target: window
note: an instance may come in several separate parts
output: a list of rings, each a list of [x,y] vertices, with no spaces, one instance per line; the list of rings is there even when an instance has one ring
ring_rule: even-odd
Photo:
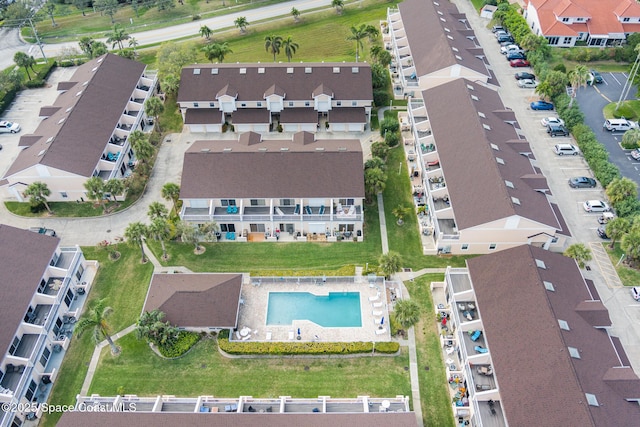
[[[310,106],[310,102],[308,101],[306,102],[305,103],[305,107],[309,107]]]
[[[629,22],[630,20],[630,18],[626,17],[624,19],[623,17],[623,22]]]
[[[199,107],[199,103],[198,102],[194,102],[193,105],[194,108],[198,108]]]
[[[354,199],[339,199],[339,202],[340,204],[349,206],[354,205]]]
[[[241,107],[245,107],[248,105],[245,103],[241,103]]]
[[[63,198],[67,198],[68,196],[67,192],[62,192],[64,191],[60,192],[61,197]]]
[[[555,292],[555,289],[552,283],[547,281],[543,281],[544,287],[549,291]]]
[[[567,17],[563,18],[562,17],[562,22],[569,22],[569,18],[565,18]]]
[[[263,199],[251,199],[250,201],[250,205],[253,206],[265,206],[265,200]]]
[[[235,199],[222,199],[221,201],[221,205],[224,206],[236,206],[236,202]]]
[[[357,106],[357,101],[352,101],[351,105],[354,107]]]
[[[69,307],[70,306],[72,301],[73,301],[74,295],[72,289],[68,289],[64,299],[65,304]]]
[[[220,228],[221,232],[235,232],[235,225],[233,224],[220,224]]]
[[[568,347],[568,349],[569,353],[572,358],[580,359],[581,358],[579,352],[577,348],[572,347]]]
[[[59,318],[57,318],[54,326],[52,329],[54,335],[57,336],[61,329],[63,324],[62,320]]]
[[[289,103],[288,101],[288,106],[290,107],[294,107],[294,102],[290,101]]]
[[[558,323],[561,329],[569,331],[570,329],[568,323],[564,320],[562,320],[558,319]]]
[[[510,180],[505,180],[505,185],[510,188],[515,188],[513,182],[509,181]]]
[[[564,37],[563,40],[563,44],[571,44],[572,40],[572,37]]]
[[[84,272],[84,267],[81,265],[80,265],[77,270],[75,274],[77,279],[80,280],[81,280],[82,276]]]
[[[45,346],[45,348],[40,358],[40,364],[44,367],[42,368],[46,367],[51,351],[47,348]]]
[[[293,206],[295,203],[295,199],[281,199],[280,201],[280,205],[285,206]]]
[[[489,245],[489,250],[493,250],[496,249],[497,244],[493,243]]]
[[[461,250],[468,250],[469,246],[469,244],[465,244],[467,243],[463,244],[462,243]]]
[[[342,102],[341,101],[337,101],[336,104],[336,106],[341,106],[342,104]]]
[[[9,354],[13,355],[19,345],[20,341],[20,338],[16,337],[14,337],[13,341],[10,347],[9,348]]]
[[[194,68],[193,70],[193,74],[195,75],[199,75],[201,71],[199,68]]]
[[[519,199],[515,197],[511,197],[512,202],[517,205],[520,205],[521,203]]]
[[[559,37],[548,37],[549,45],[557,45],[559,40]]]
[[[544,261],[537,259],[535,259],[536,265],[537,267],[542,269],[546,269],[546,265],[545,265]]]
[[[595,394],[585,393],[586,399],[589,405],[592,406],[599,406],[599,404],[595,395],[593,395]]]
[[[262,107],[262,102],[257,102],[257,107]]]
[[[32,400],[35,394],[35,392],[37,388],[37,385],[32,379],[27,390],[25,394],[25,398],[29,401],[33,401]]]
[[[214,108],[215,107],[215,103],[214,102],[210,102],[209,105],[210,108]]]

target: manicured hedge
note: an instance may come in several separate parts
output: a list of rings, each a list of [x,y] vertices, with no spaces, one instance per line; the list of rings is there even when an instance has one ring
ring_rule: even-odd
[[[229,341],[227,337],[223,337],[221,333],[218,339],[218,344],[221,350],[234,355],[341,355],[370,353],[374,350],[372,342],[352,342],[348,343],[338,342],[263,342]],[[379,342],[375,344],[375,352],[385,354],[395,354],[399,349],[399,344],[396,342]]]
[[[201,336],[197,333],[185,331],[180,331],[176,340],[174,344],[168,347],[162,346],[158,347],[159,352],[165,357],[170,358],[174,358],[182,356],[186,353],[200,340]]]

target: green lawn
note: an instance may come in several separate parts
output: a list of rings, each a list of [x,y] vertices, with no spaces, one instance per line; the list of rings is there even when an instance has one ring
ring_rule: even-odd
[[[623,117],[630,120],[638,120],[640,117],[640,100],[631,100],[629,101],[625,101],[621,103],[619,107],[616,112],[617,102],[613,102],[608,104],[604,107],[603,112],[604,117],[608,119],[615,118],[621,118]]]
[[[431,296],[430,285],[432,281],[444,281],[443,274],[433,274],[419,277],[413,282],[405,282],[411,298],[417,301],[422,309],[422,320],[415,328],[416,343],[420,389],[424,426],[428,427],[453,426],[454,422],[442,355],[442,350],[439,339],[436,324],[434,308]]]
[[[108,202],[104,205],[97,206],[92,202],[50,202],[48,203],[53,213],[51,216],[46,209],[33,213],[29,202],[24,202],[6,201],[5,205],[9,211],[17,215],[28,217],[90,217],[103,216],[105,208],[117,212],[125,209],[131,205],[137,198],[127,198],[125,201],[116,203],[112,202]],[[117,209],[113,207],[117,205]]]
[[[619,243],[616,243],[613,250],[609,248],[609,243],[602,243],[612,262],[615,267],[619,277],[624,286],[637,286],[640,281],[640,270],[628,267],[624,261],[617,265],[625,253],[621,248]]]
[[[143,266],[140,262],[140,253],[138,248],[131,247],[125,244],[120,244],[118,250],[121,254],[121,258],[117,261],[109,261],[107,252],[94,247],[84,247],[83,251],[86,259],[100,261],[100,268],[90,294],[90,302],[105,297],[108,304],[114,309],[113,314],[108,318],[114,332],[121,330],[137,321],[145,298],[153,267],[150,263]],[[79,392],[87,372],[89,362],[94,349],[94,343],[90,332],[79,338],[74,336],[61,368],[59,377],[54,386],[49,404],[70,404],[75,403],[75,397]],[[43,426],[54,426],[61,414],[52,414],[44,418]]]
[[[329,395],[337,397],[354,397],[365,394],[373,396],[394,396],[398,394],[410,395],[409,373],[403,368],[409,364],[406,350],[398,357],[321,358],[305,359],[301,358],[271,359],[230,359],[220,356],[214,339],[205,339],[183,358],[168,360],[156,356],[145,343],[136,339],[132,333],[118,341],[123,350],[119,356],[113,358],[107,348],[103,353],[90,392],[105,395],[115,395],[119,387],[123,387],[125,393],[152,396],[159,394],[168,394],[183,396],[211,395],[233,397],[241,395],[250,395],[256,397],[277,397],[283,395],[299,397],[316,397],[320,395]]]

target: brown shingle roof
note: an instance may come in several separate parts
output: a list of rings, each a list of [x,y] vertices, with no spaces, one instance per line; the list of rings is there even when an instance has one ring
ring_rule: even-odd
[[[638,378],[624,376],[622,387],[629,395],[621,395],[605,380],[610,368],[620,366],[620,361],[606,331],[592,327],[576,309],[583,301],[591,300],[591,296],[578,268],[572,259],[532,246],[525,245],[496,253],[478,257],[467,261],[490,354],[499,385],[502,406],[510,425],[530,425],[534,413],[536,426],[584,425],[629,425],[637,422],[638,406],[623,399],[640,394]],[[585,393],[595,394],[600,407],[587,406]],[[578,348],[580,359],[570,357],[567,347]],[[570,330],[561,329],[557,320],[567,321]],[[545,281],[553,285],[554,291],[545,290]],[[537,267],[536,259],[544,262],[544,268]]]
[[[208,124],[210,123],[215,124],[223,122],[223,117],[222,112],[216,109],[208,108],[189,108],[186,110],[184,124]]]
[[[283,124],[292,123],[318,123],[318,112],[312,108],[286,108],[281,111],[280,116],[279,122]]]
[[[110,412],[65,412],[58,423],[58,427],[94,427],[169,426],[209,427],[380,427],[418,427],[415,414],[411,412],[397,413],[315,413],[311,414],[291,413],[276,414],[272,413],[221,413],[211,414],[158,412],[160,413]]]
[[[365,109],[362,107],[345,107],[341,108],[334,108],[329,112],[328,117],[329,122],[334,123],[366,123],[367,121]]]
[[[5,225],[0,223],[0,270],[2,274],[2,284],[0,288],[0,338],[0,354],[4,355],[11,344],[14,336],[27,311],[30,302],[40,283],[42,277],[59,243],[60,239]]]
[[[289,140],[263,140],[260,144],[242,145],[234,141],[196,141],[185,153],[182,173],[180,199],[236,198],[281,198],[364,197],[363,157],[359,140],[353,139],[333,140],[320,140],[302,145]]]
[[[237,96],[237,101],[246,101],[263,100],[266,93],[286,94],[287,100],[311,100],[313,91],[321,85],[328,85],[333,92],[335,99],[372,100],[372,83],[370,65],[362,63],[339,63],[275,64],[200,64],[184,67],[181,74],[181,82],[177,102],[213,101],[223,93]],[[193,69],[200,69],[200,74],[194,74]],[[211,74],[211,69],[217,69],[217,74]],[[339,74],[333,72],[334,67],[340,70]],[[239,69],[245,69],[247,73],[241,74]],[[357,68],[357,73],[352,72],[352,68]],[[264,69],[264,73],[258,73],[259,69]],[[288,68],[294,72],[288,73]],[[311,72],[307,73],[308,68]]]
[[[253,109],[249,108],[241,108],[236,111],[234,111],[232,117],[233,123],[240,124],[252,124],[256,123],[263,124],[270,123],[270,118],[271,116],[270,111],[265,108],[257,108]]]
[[[476,56],[484,56],[482,49],[472,40],[466,37],[473,37],[473,33],[464,14],[459,13],[456,6],[448,1],[440,1],[438,6],[431,0],[405,0],[398,5],[418,78],[419,77],[456,65],[460,65],[489,77],[491,83],[498,84],[487,68],[486,59],[481,59]],[[456,58],[457,54],[461,59]]]
[[[525,149],[530,150],[526,141],[514,145],[509,142],[517,137],[514,126],[503,119],[504,106],[497,91],[464,79],[458,79],[423,91],[424,104],[429,106],[428,113],[441,164],[458,228],[464,229],[514,215],[520,216],[554,228],[561,228],[546,196],[530,186],[532,174],[536,172],[528,158],[520,154]],[[513,184],[513,188],[507,186],[506,180]],[[491,144],[497,146],[498,150],[492,148]]]
[[[172,324],[181,327],[209,327],[232,328],[236,327],[238,308],[242,285],[242,274],[225,274],[199,273],[197,274],[154,274],[149,289],[143,310],[149,312],[158,309],[166,314],[166,320]]]
[[[55,100],[54,106],[60,106],[59,110],[39,125],[34,134],[44,136],[41,140],[20,152],[18,156],[5,175],[7,177],[39,163],[57,169],[87,177],[91,176],[119,119],[122,114],[137,83],[144,71],[146,65],[112,54],[107,54],[79,66],[73,76],[73,81],[78,82]],[[46,142],[51,135],[56,139],[50,143]]]

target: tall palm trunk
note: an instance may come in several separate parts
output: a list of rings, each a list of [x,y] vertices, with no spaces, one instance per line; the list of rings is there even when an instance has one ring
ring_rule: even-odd
[[[103,330],[103,333],[107,342],[109,343],[112,353],[115,354],[119,353],[119,349],[118,348],[113,341],[110,335],[108,334]]]
[[[144,250],[142,238],[140,241],[140,246],[142,257],[142,263],[145,263],[147,261],[146,256],[146,254]]]

